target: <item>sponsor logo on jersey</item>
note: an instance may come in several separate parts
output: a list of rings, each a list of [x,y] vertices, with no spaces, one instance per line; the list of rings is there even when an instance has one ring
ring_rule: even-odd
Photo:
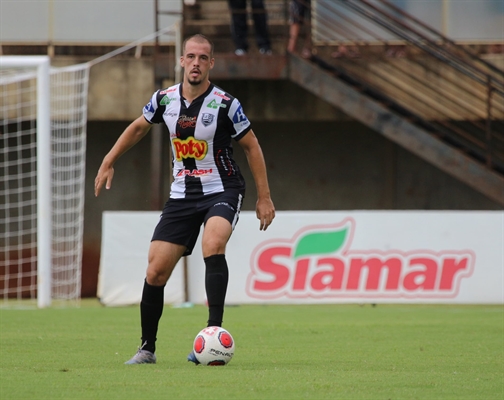
[[[221,108],[227,108],[227,104],[217,103],[215,99],[214,99],[209,103],[207,105],[208,108],[216,109],[220,107]]]
[[[248,120],[243,111],[243,109],[241,105],[240,105],[236,111],[233,117],[233,121],[235,124],[242,123],[248,121]]]
[[[153,107],[152,102],[150,102],[144,107],[143,112],[146,113],[152,113],[154,112],[154,108]]]
[[[175,157],[177,161],[181,161],[184,159],[193,158],[197,160],[202,160],[206,155],[208,150],[208,146],[207,142],[202,140],[198,140],[193,137],[190,137],[184,140],[175,137],[172,141],[175,152]]]
[[[212,114],[208,113],[204,113],[203,115],[202,113],[202,122],[204,126],[209,126],[214,120],[215,116]]]
[[[229,97],[225,96],[226,95],[222,92],[216,91],[215,90],[213,94],[227,101],[231,100],[230,99]]]
[[[163,94],[165,94],[176,91],[177,89],[177,87],[173,87],[173,88],[166,89],[162,91],[158,92],[162,95]]]
[[[197,117],[189,117],[185,115],[180,115],[177,122],[180,127],[180,128],[184,129],[189,128],[194,128],[196,124]]]
[[[292,239],[279,238],[262,243],[254,250],[251,262],[251,272],[248,277],[247,291],[252,298],[310,298],[337,297],[344,298],[367,297],[396,298],[453,298],[458,294],[462,279],[472,275],[475,262],[475,253],[469,250],[450,250],[436,251],[427,249],[403,251],[397,250],[380,250],[376,249],[360,250],[350,249],[356,222],[350,217],[337,224],[306,227],[297,232]]]
[[[168,95],[166,95],[161,99],[160,104],[161,105],[169,105],[172,100],[174,100],[176,99],[172,97],[168,97]]]
[[[194,169],[192,170],[184,169],[179,171],[176,175],[178,177],[188,176],[197,177],[207,175],[212,173],[212,169]]]

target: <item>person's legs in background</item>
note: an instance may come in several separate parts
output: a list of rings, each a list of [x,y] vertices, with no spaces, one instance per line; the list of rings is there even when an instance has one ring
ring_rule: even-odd
[[[260,54],[271,54],[271,44],[269,36],[268,24],[267,19],[267,12],[263,0],[252,0],[251,4],[252,6],[253,19],[254,23],[256,41],[259,48]]]
[[[311,12],[310,0],[291,0],[290,7],[290,19],[289,38],[287,46],[287,51],[291,53],[296,53],[298,39],[302,26],[305,26],[306,32],[306,38],[301,55],[305,58],[310,58],[312,54],[310,11]]]
[[[247,33],[248,35],[247,23],[246,0],[229,0],[229,5],[231,13],[231,33],[232,37],[235,47],[235,54],[240,55],[245,55],[248,49]]]

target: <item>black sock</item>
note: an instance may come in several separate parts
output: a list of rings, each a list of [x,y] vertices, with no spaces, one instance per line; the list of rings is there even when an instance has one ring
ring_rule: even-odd
[[[164,286],[152,286],[145,281],[142,296],[140,307],[142,335],[142,349],[150,351],[154,353],[155,351],[155,344],[158,328],[158,324],[163,311],[164,301]]]
[[[222,324],[224,310],[224,306],[228,281],[228,267],[224,254],[218,254],[207,257],[204,259],[206,267],[205,278],[205,285],[207,296],[209,311],[209,315],[208,326],[221,326]]]

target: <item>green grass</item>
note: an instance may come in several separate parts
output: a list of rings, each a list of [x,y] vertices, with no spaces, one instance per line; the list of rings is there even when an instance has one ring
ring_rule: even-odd
[[[140,336],[138,307],[103,308],[95,300],[82,301],[81,308],[30,310],[0,309],[0,399],[339,399],[503,399],[504,311],[503,306],[474,306],[380,305],[376,307],[351,305],[275,306],[242,306],[225,308],[225,326],[234,336],[236,343],[235,358],[225,367],[197,367],[185,361],[195,335],[203,327],[207,312],[203,306],[181,309],[166,307],[160,325],[156,365],[123,365],[135,352]]]

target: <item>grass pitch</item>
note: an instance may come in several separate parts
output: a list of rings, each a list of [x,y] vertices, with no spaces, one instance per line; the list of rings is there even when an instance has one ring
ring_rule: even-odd
[[[235,358],[225,367],[196,366],[185,361],[195,335],[204,326],[207,316],[206,307],[180,308],[166,307],[160,325],[157,353],[158,363],[154,365],[123,365],[134,353],[140,341],[139,307],[104,308],[95,300],[82,301],[81,308],[30,310],[0,309],[0,399],[19,399],[350,399],[504,399],[504,308],[499,306],[369,305],[251,306],[226,307],[224,325],[234,336],[236,343]]]

